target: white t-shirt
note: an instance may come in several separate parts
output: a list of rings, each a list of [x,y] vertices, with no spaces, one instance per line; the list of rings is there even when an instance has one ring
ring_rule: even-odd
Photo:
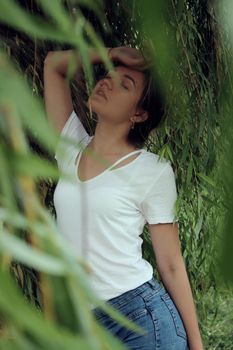
[[[55,155],[59,168],[71,175],[71,181],[60,177],[54,192],[54,204],[56,211],[58,229],[67,239],[80,257],[84,258],[91,270],[90,281],[93,290],[101,300],[108,300],[136,287],[151,279],[153,275],[153,269],[150,263],[142,258],[141,246],[143,241],[140,236],[146,223],[154,224],[159,223],[171,223],[179,220],[175,219],[174,207],[177,197],[177,193],[174,173],[169,161],[164,158],[158,161],[158,155],[143,149],[131,152],[129,154],[138,153],[138,156],[126,164],[112,170],[110,169],[127,156],[122,157],[110,167],[98,175],[86,181],[81,181],[77,175],[77,168],[81,153],[79,146],[66,146],[64,158],[60,152],[64,150],[64,145],[60,136]],[[60,134],[82,143],[84,147],[90,142],[91,138],[85,130],[81,122],[73,110]]]

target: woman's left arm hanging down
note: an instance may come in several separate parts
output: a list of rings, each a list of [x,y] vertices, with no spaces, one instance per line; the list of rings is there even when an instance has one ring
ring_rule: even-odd
[[[188,338],[189,350],[203,350],[203,345],[198,324],[198,320],[191,288],[180,247],[178,223],[159,223],[157,224],[148,224],[148,227],[152,242],[159,274],[165,287],[172,298],[182,318]]]

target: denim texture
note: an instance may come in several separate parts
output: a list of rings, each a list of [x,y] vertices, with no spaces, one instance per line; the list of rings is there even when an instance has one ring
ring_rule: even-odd
[[[122,342],[128,349],[139,350],[189,350],[188,344],[187,335],[180,315],[177,308],[169,294],[163,286],[152,276],[152,279],[135,288],[105,302],[115,308],[130,320],[145,329],[145,334],[143,335],[130,330],[113,319],[101,309],[97,307],[92,311],[97,321]]]

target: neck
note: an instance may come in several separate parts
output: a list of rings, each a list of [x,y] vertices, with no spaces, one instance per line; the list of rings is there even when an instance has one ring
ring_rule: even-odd
[[[96,127],[94,136],[88,146],[89,147],[96,152],[103,155],[108,155],[125,154],[134,150],[140,149],[127,142],[125,134],[122,130],[122,126],[116,127],[112,125],[110,126],[103,123],[98,122]]]

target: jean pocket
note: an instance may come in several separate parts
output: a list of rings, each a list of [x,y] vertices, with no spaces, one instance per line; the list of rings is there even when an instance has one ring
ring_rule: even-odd
[[[139,318],[143,317],[143,316],[147,315],[148,312],[146,308],[142,308],[144,309],[140,309],[124,315],[128,319],[134,322],[135,321]]]
[[[184,338],[186,341],[187,339],[187,334],[184,327],[183,322],[179,313],[173,301],[168,293],[166,292],[165,294],[161,295],[161,298],[167,307],[170,312],[171,315],[174,322],[175,327],[177,335]]]

